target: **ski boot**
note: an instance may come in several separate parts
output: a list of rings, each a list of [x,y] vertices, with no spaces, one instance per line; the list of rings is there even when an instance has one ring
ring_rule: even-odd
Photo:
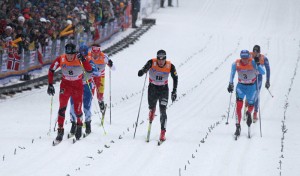
[[[98,101],[100,109],[100,111],[102,111],[103,112],[105,107],[104,102],[105,101]]]
[[[257,115],[258,112],[254,111],[253,116],[253,123],[257,123],[255,122],[258,120]]]
[[[166,130],[161,130],[160,136],[159,140],[161,141],[165,141],[166,140],[165,136]]]
[[[76,140],[79,140],[81,138],[82,134],[82,124],[79,124],[77,123],[76,131],[75,136]]]
[[[71,121],[72,124],[70,132],[71,135],[74,135],[76,130],[76,122]]]
[[[246,124],[247,122],[248,127],[250,127],[252,123],[251,113],[248,111],[246,113],[247,119]]]
[[[85,132],[86,134],[90,134],[91,132],[91,121],[86,121],[88,122],[85,122],[86,129]]]
[[[61,142],[63,138],[64,132],[64,128],[58,128],[58,130],[56,140],[57,141]]]
[[[241,127],[240,124],[237,123],[236,126],[236,132],[234,134],[235,136],[239,136],[241,131]]]

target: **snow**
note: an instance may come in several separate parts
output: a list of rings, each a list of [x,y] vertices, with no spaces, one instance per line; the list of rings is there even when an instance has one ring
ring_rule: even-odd
[[[1,125],[0,166],[0,175],[97,175],[113,176],[117,175],[128,176],[172,176],[176,175],[197,176],[223,176],[284,175],[288,176],[299,175],[300,149],[300,130],[299,126],[300,100],[299,88],[300,84],[299,67],[300,63],[300,1],[294,0],[253,0],[249,1],[241,0],[182,0],[179,7],[160,9],[148,18],[156,18],[156,24],[133,45],[112,57],[117,70],[111,72],[111,92],[112,104],[110,125],[110,108],[107,112],[104,127],[107,132],[105,136],[100,124],[97,101],[93,100],[92,134],[72,145],[72,139],[67,139],[66,135],[70,128],[68,108],[66,114],[65,137],[60,145],[53,147],[52,142],[56,135],[53,129],[58,110],[58,101],[59,83],[55,84],[56,93],[53,100],[51,117],[51,98],[46,92],[47,86],[23,92],[0,102]],[[259,44],[264,54],[269,58],[271,69],[271,85],[270,90],[274,97],[264,88],[265,76],[261,93],[261,138],[259,121],[251,126],[252,137],[248,140],[246,122],[242,122],[242,134],[236,142],[233,138],[235,127],[235,121],[233,117],[235,94],[231,97],[227,90],[231,65],[239,56],[241,49],[251,49],[255,44]],[[159,113],[158,109],[152,127],[150,142],[145,142],[148,127],[147,82],[143,97],[135,139],[133,139],[134,125],[137,119],[145,77],[138,77],[137,72],[148,60],[155,56],[158,49],[165,49],[168,57],[176,67],[179,76],[178,101],[173,103],[169,100],[168,110],[167,141],[160,146],[156,146],[160,131]],[[109,72],[106,68],[105,102],[109,103]],[[229,124],[225,124],[230,105]],[[51,120],[51,133],[47,136]],[[170,77],[170,89],[173,81]]]

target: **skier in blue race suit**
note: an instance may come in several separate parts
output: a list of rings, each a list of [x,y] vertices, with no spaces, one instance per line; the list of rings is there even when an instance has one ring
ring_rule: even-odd
[[[238,73],[238,83],[236,89],[236,112],[238,119],[237,119],[235,136],[239,136],[240,134],[241,129],[240,125],[241,117],[241,111],[243,106],[243,102],[245,95],[249,105],[247,112],[246,111],[247,119],[247,124],[250,128],[250,126],[252,122],[251,116],[251,112],[253,111],[255,99],[256,91],[257,91],[256,84],[257,75],[258,73],[263,74],[265,74],[264,68],[259,63],[256,63],[254,59],[252,59],[250,54],[248,50],[242,50],[240,54],[240,59],[237,59],[232,65],[230,78],[229,85],[227,89],[229,93],[232,93],[234,88],[233,80],[236,72]]]
[[[84,88],[83,89],[83,109],[85,116],[85,121],[86,131],[85,129],[86,134],[92,133],[91,132],[91,107],[95,86],[93,80],[93,76],[100,76],[100,74],[97,69],[95,63],[88,57],[86,57],[86,58],[92,67],[92,72],[90,73],[85,72],[82,79]],[[75,133],[76,129],[76,123],[74,107],[74,103],[72,98],[71,96],[70,102],[71,106],[70,107],[70,111],[72,127],[71,126],[70,134],[72,135]],[[82,55],[87,56],[88,54],[88,48],[86,45],[82,45],[79,50],[79,51]]]
[[[254,58],[255,62],[259,62],[260,64],[261,65],[265,67],[266,71],[266,79],[265,88],[269,89],[270,85],[270,68],[269,61],[267,57],[260,53],[261,51],[260,47],[259,45],[255,45],[253,48],[253,52],[249,53],[253,56],[251,57]],[[262,85],[262,81],[263,79],[262,74],[258,74],[257,77],[257,91],[255,99],[254,111],[253,116],[253,120],[254,124],[256,122],[258,118],[257,114],[259,109],[260,96],[260,92]]]

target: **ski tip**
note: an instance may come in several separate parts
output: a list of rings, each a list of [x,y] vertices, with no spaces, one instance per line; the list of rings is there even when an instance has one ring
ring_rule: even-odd
[[[159,146],[165,141],[160,140],[158,142],[158,146]]]
[[[54,146],[58,145],[61,141],[57,141],[55,139],[52,143],[52,146]]]
[[[68,133],[67,137],[68,139],[74,136],[74,134],[70,133]]]

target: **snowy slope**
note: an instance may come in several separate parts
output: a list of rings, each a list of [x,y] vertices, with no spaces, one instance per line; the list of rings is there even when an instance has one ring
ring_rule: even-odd
[[[133,45],[112,57],[117,69],[111,72],[112,111],[112,124],[109,123],[109,109],[106,116],[105,124],[106,136],[101,128],[96,101],[93,101],[92,134],[85,139],[74,144],[65,137],[62,143],[54,147],[51,144],[56,135],[53,129],[58,109],[58,92],[54,96],[52,109],[51,134],[47,135],[50,124],[51,99],[46,93],[47,87],[21,93],[0,102],[1,125],[0,166],[0,175],[98,175],[113,176],[117,175],[128,176],[166,176],[183,175],[224,176],[241,175],[245,176],[262,175],[299,175],[300,149],[300,131],[299,127],[300,99],[299,89],[300,85],[299,67],[300,63],[300,1],[292,0],[263,0],[247,0],[180,0],[180,7],[159,9],[151,18],[156,18],[156,24]],[[271,85],[270,90],[274,97],[263,87],[261,93],[261,116],[262,138],[260,134],[260,123],[252,124],[252,138],[248,140],[246,123],[242,122],[242,134],[238,141],[234,141],[235,121],[233,117],[235,95],[233,94],[229,105],[230,95],[227,90],[231,65],[239,56],[241,49],[250,49],[258,43],[269,59],[271,67]],[[137,77],[137,71],[161,49],[166,49],[168,57],[176,67],[179,75],[178,100],[172,104],[170,99],[167,112],[168,116],[167,141],[158,148],[157,143],[160,130],[159,114],[157,111],[152,127],[151,142],[145,143],[148,121],[147,91],[144,92],[138,126],[135,139],[133,139],[134,127],[137,117],[145,77]],[[107,68],[106,90],[105,99],[109,104],[109,73]],[[66,112],[66,132],[70,130],[69,116]],[[229,106],[230,104],[229,124],[225,125]],[[55,90],[59,92],[59,84],[55,83]]]

